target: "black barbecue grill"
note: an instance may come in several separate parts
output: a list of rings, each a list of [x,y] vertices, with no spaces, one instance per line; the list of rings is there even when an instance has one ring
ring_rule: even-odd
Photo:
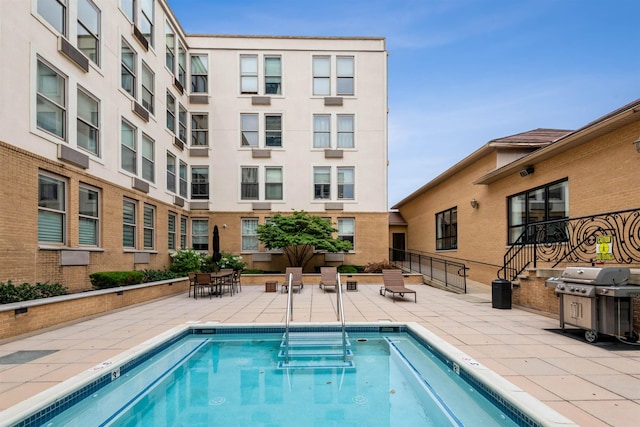
[[[574,326],[585,330],[585,339],[591,343],[597,340],[598,334],[602,334],[614,336],[635,342],[639,336],[633,329],[633,302],[632,297],[640,295],[640,286],[628,285],[630,273],[629,268],[619,267],[567,267],[559,278],[550,278],[545,285],[555,287],[555,291],[560,300],[560,327],[564,330],[566,325]]]

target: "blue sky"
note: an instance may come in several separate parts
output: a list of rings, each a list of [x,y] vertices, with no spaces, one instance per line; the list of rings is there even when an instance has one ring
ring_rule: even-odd
[[[640,0],[331,0],[168,0],[186,33],[313,36],[385,36],[389,59],[389,206],[393,205],[491,140],[538,128],[576,129],[640,97]]]

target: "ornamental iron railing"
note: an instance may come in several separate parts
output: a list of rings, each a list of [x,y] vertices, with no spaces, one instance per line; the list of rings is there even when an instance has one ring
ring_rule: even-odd
[[[527,268],[536,268],[541,261],[555,267],[561,264],[595,264],[601,262],[609,262],[617,264],[630,264],[640,262],[640,209],[633,209],[580,217],[540,222],[527,225],[523,232],[505,254],[503,266],[498,270],[498,278],[513,281]]]

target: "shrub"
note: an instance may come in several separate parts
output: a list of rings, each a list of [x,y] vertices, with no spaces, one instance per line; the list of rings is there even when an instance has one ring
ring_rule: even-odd
[[[356,266],[350,265],[342,265],[337,268],[337,269],[339,273],[343,274],[347,274],[358,273],[358,269]]]
[[[222,251],[221,254],[221,258],[217,264],[220,269],[224,269],[243,270],[246,265],[246,262],[242,261],[242,257],[228,252]]]
[[[89,275],[92,284],[95,289],[103,289],[138,284],[143,283],[144,273],[140,271],[116,271],[112,272],[97,272]]]
[[[143,283],[153,282],[171,279],[178,277],[182,277],[176,273],[166,269],[162,270],[152,270],[146,269],[142,271],[143,273]]]
[[[247,269],[243,271],[243,274],[264,274],[264,270],[258,269]]]
[[[197,272],[201,271],[203,260],[203,256],[192,248],[186,248],[188,249],[183,249],[171,254],[172,261],[169,270],[181,276],[185,276],[190,272]]]
[[[394,265],[385,260],[378,262],[374,262],[367,264],[364,268],[364,272],[367,273],[382,273],[383,268],[384,269],[396,269],[398,268]]]
[[[24,283],[20,285],[13,285],[12,281],[8,281],[7,284],[0,282],[0,303],[3,304],[25,301],[62,295],[65,295],[69,292],[67,288],[58,283],[53,284],[45,283],[36,283],[36,285],[31,285],[28,283]]]

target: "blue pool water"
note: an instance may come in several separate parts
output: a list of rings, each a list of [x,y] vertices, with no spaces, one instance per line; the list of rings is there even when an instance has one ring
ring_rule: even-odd
[[[108,381],[86,397],[46,422],[47,426],[257,426],[460,426],[522,426],[522,421],[492,403],[490,394],[466,381],[461,374],[406,332],[350,332],[355,369],[277,369],[281,333],[241,334],[189,334],[130,368],[110,368]]]

